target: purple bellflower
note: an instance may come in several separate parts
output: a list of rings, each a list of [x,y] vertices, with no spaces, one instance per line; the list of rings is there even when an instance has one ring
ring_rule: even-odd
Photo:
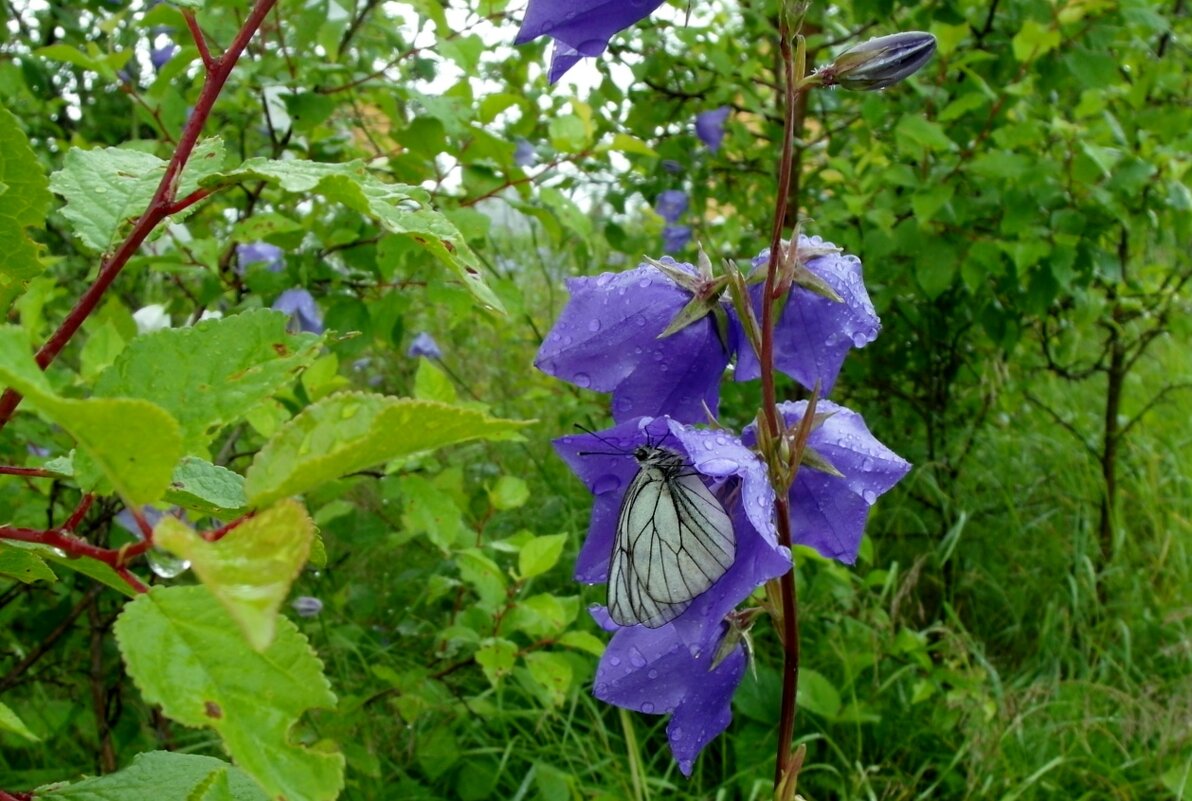
[[[555,42],[548,79],[553,83],[581,58],[599,56],[604,52],[612,36],[647,17],[662,4],[661,0],[530,0],[515,43],[520,45],[544,35],[552,37]]]
[[[277,273],[285,270],[284,252],[280,247],[264,242],[236,245],[238,273],[243,274],[251,264],[262,263],[269,272]]]
[[[673,224],[685,213],[688,207],[688,195],[685,191],[672,189],[661,192],[656,199],[654,206],[656,212],[667,222]]]
[[[293,601],[291,606],[298,615],[305,618],[311,618],[315,617],[322,611],[324,604],[320,599],[312,596],[298,596]]]
[[[272,305],[273,309],[290,315],[291,321],[300,331],[321,334],[325,329],[322,314],[314,299],[307,290],[300,288],[293,288],[283,292]]]
[[[732,519],[736,551],[732,566],[706,591],[694,599],[688,608],[662,627],[617,626],[601,605],[591,610],[600,625],[614,634],[598,666],[594,688],[596,697],[619,706],[651,714],[671,714],[667,739],[684,775],[689,775],[698,752],[729,725],[731,698],[744,673],[746,661],[741,645],[734,645],[726,655],[719,653],[728,629],[724,619],[759,586],[791,569],[790,552],[778,544],[773,521],[774,497],[763,462],[736,437],[722,431],[698,430],[667,417],[633,419],[602,432],[565,437],[555,441],[556,450],[595,495],[589,532],[578,557],[575,574],[582,583],[607,582],[621,502],[639,466],[630,454],[642,444],[668,448],[679,454],[717,496]]]
[[[173,57],[177,52],[179,48],[174,43],[170,42],[160,47],[152,49],[150,53],[150,60],[153,67],[156,72],[160,72]]]
[[[666,413],[684,423],[706,420],[704,405],[715,414],[719,399],[719,384],[730,355],[710,313],[666,337],[660,337],[670,322],[692,299],[692,295],[655,267],[645,263],[630,271],[569,279],[567,283],[571,298],[537,353],[535,364],[541,371],[584,388],[613,393],[612,411],[615,421]],[[663,257],[662,262],[695,277],[695,267]]]
[[[521,167],[526,167],[533,166],[537,159],[536,151],[533,145],[526,139],[518,137],[515,143],[515,148],[513,159],[515,164]]]
[[[822,395],[830,394],[849,348],[862,347],[875,339],[881,325],[863,282],[861,263],[855,256],[839,253],[835,246],[817,237],[801,237],[798,244],[800,261],[812,275],[838,296],[840,300],[831,299],[796,282],[792,287],[775,325],[775,367],[810,390],[819,379]],[[760,366],[757,355],[737,327],[734,318],[734,338],[738,344],[738,360],[735,376],[738,381],[760,378]],[[760,319],[762,285],[757,284],[750,291],[755,311]],[[768,248],[753,260],[754,270],[764,269],[770,257]]]
[[[725,124],[731,112],[731,107],[725,106],[716,109],[699,113],[695,119],[695,130],[697,135],[704,143],[712,153],[716,153],[721,146],[725,133]]]
[[[671,224],[664,227],[663,232],[663,245],[665,253],[674,253],[680,251],[690,243],[692,236],[692,229],[686,225],[681,225]]]
[[[848,564],[855,562],[870,508],[880,496],[893,487],[911,468],[911,464],[874,438],[860,414],[827,400],[819,400],[816,407],[816,418],[825,418],[811,431],[807,446],[833,467],[840,475],[817,469],[806,461],[800,468],[790,491],[791,522],[794,542],[811,547],[824,556]],[[806,410],[807,401],[780,403],[779,408],[789,428],[797,427]],[[743,432],[743,442],[752,445],[756,439],[756,426],[751,424]]]
[[[442,352],[437,343],[428,332],[421,332],[415,336],[405,355],[411,358],[416,358],[420,357],[430,359],[438,360],[442,358]]]

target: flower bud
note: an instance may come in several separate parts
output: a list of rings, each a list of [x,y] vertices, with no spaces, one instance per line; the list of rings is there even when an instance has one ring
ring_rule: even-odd
[[[822,86],[838,85],[848,89],[867,91],[883,89],[892,85],[915,73],[929,61],[936,49],[936,38],[929,33],[910,31],[871,39],[847,50],[835,59],[833,63],[820,70],[816,76]]]

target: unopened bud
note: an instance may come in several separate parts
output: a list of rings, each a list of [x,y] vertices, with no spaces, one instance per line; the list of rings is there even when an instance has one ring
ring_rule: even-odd
[[[899,82],[919,70],[930,60],[936,49],[937,44],[934,36],[928,33],[911,31],[871,39],[844,51],[833,63],[822,69],[815,76],[822,86],[838,85],[848,89],[867,91],[883,89]]]

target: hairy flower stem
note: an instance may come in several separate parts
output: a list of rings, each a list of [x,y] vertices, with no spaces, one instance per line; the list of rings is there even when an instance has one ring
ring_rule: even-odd
[[[773,442],[777,442],[782,434],[775,387],[774,364],[774,292],[783,255],[782,238],[792,179],[794,133],[798,95],[804,70],[805,51],[802,38],[797,36],[797,55],[791,48],[791,32],[785,17],[779,24],[779,43],[783,66],[784,106],[783,146],[778,175],[777,195],[772,230],[769,261],[762,299],[761,346],[759,356],[763,397],[763,414]],[[775,796],[793,794],[796,776],[788,775],[793,772],[791,745],[795,724],[799,661],[799,632],[796,588],[793,568],[778,579],[781,602],[782,643],[784,650],[783,682],[775,778]],[[779,543],[789,548],[792,543],[788,486],[776,487],[776,519]]]
[[[119,247],[103,261],[94,283],[85,291],[67,316],[36,354],[36,362],[43,371],[61,352],[96,308],[107,290],[130,259],[153,230],[170,215],[181,211],[207,196],[207,190],[200,190],[182,199],[176,197],[181,176],[216,101],[239,58],[277,0],[256,0],[252,10],[226,52],[213,59],[209,52],[203,61],[208,73],[190,118],[184,128],[176,149],[149,204]],[[23,396],[9,388],[0,399],[0,430],[9,422]],[[197,32],[197,43],[201,41],[202,33]],[[196,24],[191,27],[193,33],[197,31]],[[205,52],[205,42],[199,48]]]

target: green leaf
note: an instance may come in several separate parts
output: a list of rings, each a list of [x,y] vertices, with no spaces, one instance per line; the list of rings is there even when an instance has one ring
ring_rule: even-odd
[[[456,554],[455,561],[463,581],[473,587],[479,598],[480,607],[493,612],[507,600],[507,580],[499,566],[477,548],[469,548]]]
[[[506,475],[499,478],[493,487],[489,488],[488,495],[491,505],[498,510],[509,510],[522,507],[530,499],[530,489],[523,479],[513,476]]]
[[[246,510],[248,504],[244,489],[244,478],[235,472],[193,456],[184,457],[174,470],[170,485],[165,494],[165,501],[192,511],[219,517],[238,516]]]
[[[182,426],[186,449],[193,452],[206,446],[219,428],[242,418],[247,412],[290,382],[317,357],[322,338],[309,334],[290,335],[286,332],[287,314],[263,309],[222,318],[203,321],[192,327],[164,329],[135,338],[97,381],[95,393],[98,397],[139,398],[153,402],[168,411]]]
[[[577,649],[598,657],[602,655],[605,649],[605,643],[595,636],[587,632],[577,631],[567,631],[557,641],[559,645]]]
[[[27,235],[26,228],[42,228],[52,200],[46,177],[16,117],[4,107],[0,105],[0,252],[5,256],[0,261],[0,309],[7,309],[31,279],[41,273],[40,246]]]
[[[798,706],[824,718],[831,719],[837,715],[841,707],[841,699],[839,693],[829,680],[817,671],[807,668],[800,668],[797,701]]]
[[[85,245],[99,252],[106,252],[123,238],[125,226],[145,211],[165,171],[167,162],[142,151],[117,148],[101,148],[86,150],[76,147],[67,152],[61,169],[51,176],[49,188],[67,201],[61,213],[74,225],[74,232]],[[212,138],[199,143],[192,154],[179,182],[177,197],[184,197],[197,189],[199,181],[221,168],[224,157],[222,139]]]
[[[550,570],[558,562],[567,538],[566,533],[536,537],[526,542],[519,554],[519,573],[522,578],[528,578],[542,574]]]
[[[902,142],[910,142],[929,150],[946,150],[955,149],[956,145],[947,135],[939,124],[928,120],[917,114],[907,113],[901,118],[895,129],[896,137]]]
[[[10,707],[0,701],[0,731],[5,731],[13,733],[25,739],[36,742],[41,741],[41,738],[34,734]]]
[[[160,407],[142,400],[110,399],[73,400],[58,398],[33,360],[25,331],[12,326],[0,326],[0,380],[25,396],[26,404],[50,422],[58,424],[71,435],[114,489],[129,503],[140,505],[160,499],[169,483],[172,471],[182,454],[181,432],[177,422]],[[84,478],[88,473],[76,460],[75,471]],[[80,481],[85,485],[95,485],[93,478]]]
[[[476,652],[475,657],[476,661],[481,667],[485,675],[494,687],[499,685],[503,678],[509,675],[512,671],[516,660],[517,648],[516,644],[508,640],[498,638],[487,641]]]
[[[1023,62],[1040,57],[1059,45],[1061,41],[1061,36],[1059,31],[1032,19],[1028,19],[1024,22],[1011,42],[1013,53],[1016,60]]]
[[[39,581],[55,582],[58,578],[41,557],[34,552],[27,549],[14,547],[7,545],[0,545],[0,575],[6,576],[28,584]]]
[[[395,398],[367,393],[344,393],[330,396],[310,406],[283,426],[262,448],[247,471],[245,489],[251,505],[259,508],[283,497],[304,492],[336,478],[393,459],[474,439],[508,439],[516,437],[516,430],[527,423],[493,418],[483,413],[434,402]]]
[[[530,675],[543,692],[544,699],[554,706],[561,706],[566,700],[568,691],[571,685],[573,672],[569,661],[562,654],[540,651],[527,654],[524,658]]]
[[[410,185],[383,182],[373,175],[359,161],[335,164],[307,161],[298,159],[283,161],[255,158],[245,162],[236,169],[211,176],[203,184],[209,187],[223,186],[253,180],[267,181],[287,192],[307,194],[316,192],[330,201],[371,217],[389,232],[408,236],[451,268],[476,299],[495,310],[504,311],[500,301],[482,279],[479,261],[458,229],[440,212],[434,209],[427,191]]]
[[[212,801],[229,798],[235,801],[267,801],[267,797],[245,772],[220,759],[208,756],[160,751],[137,754],[129,766],[113,774],[95,777],[39,794],[37,798],[52,799],[56,801],[164,801],[168,799]],[[217,778],[228,793],[221,796],[207,794]]]
[[[183,725],[211,728],[218,732],[233,760],[259,783],[269,797],[294,801],[332,801],[343,787],[343,755],[318,748],[307,748],[290,742],[289,731],[309,708],[332,708],[336,700],[313,650],[291,622],[281,617],[273,643],[261,654],[251,648],[232,619],[204,586],[188,587],[156,587],[125,606],[113,628],[127,668],[147,702],[160,704],[165,714]],[[175,797],[160,792],[157,798]]]
[[[458,742],[449,727],[439,726],[417,740],[415,755],[420,768],[432,780],[439,778],[459,760],[461,752]]]
[[[416,399],[436,401],[449,404],[454,404],[458,398],[455,388],[447,374],[440,368],[427,359],[419,359],[419,363],[415,373],[413,395]]]
[[[470,530],[465,524],[462,511],[449,491],[420,475],[409,475],[400,477],[399,485],[403,500],[402,524],[407,536],[425,534],[432,544],[446,555],[456,544],[466,541]]]
[[[272,642],[279,610],[292,585],[308,558],[315,532],[314,524],[301,503],[287,499],[235,527],[217,542],[208,542],[173,515],[165,515],[154,530],[154,542],[188,561],[196,574],[242,628],[250,643],[258,651],[264,651]]]

